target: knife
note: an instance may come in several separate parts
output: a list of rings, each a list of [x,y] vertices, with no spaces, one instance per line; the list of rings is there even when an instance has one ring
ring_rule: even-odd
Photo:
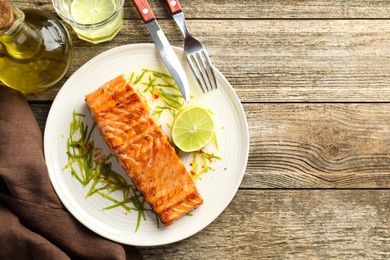
[[[145,0],[133,0],[137,10],[140,15],[153,39],[156,46],[161,56],[161,57],[175,81],[181,92],[186,102],[189,103],[190,101],[190,91],[188,81],[186,75],[182,66],[167,39],[165,35],[158,24],[154,15],[147,1]]]

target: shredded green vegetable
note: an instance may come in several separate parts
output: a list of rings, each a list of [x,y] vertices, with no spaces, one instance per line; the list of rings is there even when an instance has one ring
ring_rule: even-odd
[[[221,160],[222,158],[218,156],[213,153],[208,153],[201,149],[201,150],[193,152],[193,155],[191,165],[192,170],[190,171],[191,175],[194,180],[198,179],[204,174],[214,169],[211,167],[212,163],[216,160]]]
[[[185,103],[185,101],[172,76],[164,73],[153,70],[147,69],[142,69],[142,73],[138,76],[133,73],[131,74],[130,81],[132,81],[134,85],[139,84],[143,85],[143,92],[148,93],[153,97],[157,99],[159,98],[163,101],[164,105],[160,106],[157,106],[154,112],[159,117],[163,111],[168,111],[172,114],[173,118],[181,108],[182,109]]]
[[[74,111],[72,121],[70,125],[70,133],[67,142],[67,147],[68,163],[63,169],[70,169],[71,176],[75,178],[84,186],[91,184],[86,196],[88,198],[94,195],[98,195],[112,202],[113,204],[102,209],[105,210],[121,207],[127,212],[136,211],[138,215],[135,230],[136,233],[142,220],[146,220],[145,211],[151,211],[155,214],[151,209],[145,207],[146,203],[142,195],[137,191],[133,185],[128,183],[126,179],[118,173],[112,170],[110,159],[113,155],[103,155],[101,149],[95,147],[91,136],[96,124],[90,129],[83,121],[84,115]],[[121,199],[115,199],[118,195]],[[114,191],[116,196],[113,196]],[[158,220],[156,225],[159,225]]]

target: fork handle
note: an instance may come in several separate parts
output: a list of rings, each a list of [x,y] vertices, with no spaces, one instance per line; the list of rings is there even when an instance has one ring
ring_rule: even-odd
[[[134,5],[135,3],[136,8],[142,19],[146,24],[152,20],[155,20],[155,17],[147,1],[148,0],[133,0]]]
[[[172,15],[176,14],[177,13],[182,12],[182,10],[181,6],[179,2],[179,0],[166,0],[167,3],[170,11]]]

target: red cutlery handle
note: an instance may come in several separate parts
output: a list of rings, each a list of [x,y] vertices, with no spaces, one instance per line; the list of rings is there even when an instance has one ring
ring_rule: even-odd
[[[134,5],[135,3],[136,8],[142,19],[145,23],[155,19],[155,17],[147,1],[145,0],[133,0]]]
[[[177,13],[182,12],[182,10],[181,6],[179,2],[179,0],[166,0],[167,3],[169,8],[172,15]]]

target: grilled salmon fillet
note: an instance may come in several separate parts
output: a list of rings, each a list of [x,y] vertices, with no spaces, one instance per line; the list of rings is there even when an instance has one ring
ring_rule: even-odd
[[[146,102],[141,94],[132,88],[126,76],[121,75],[105,84],[92,93],[86,95],[86,103],[112,153],[140,192],[158,215],[162,222],[168,226],[183,215],[200,205],[203,201],[192,179],[170,143],[167,136],[155,120]]]

